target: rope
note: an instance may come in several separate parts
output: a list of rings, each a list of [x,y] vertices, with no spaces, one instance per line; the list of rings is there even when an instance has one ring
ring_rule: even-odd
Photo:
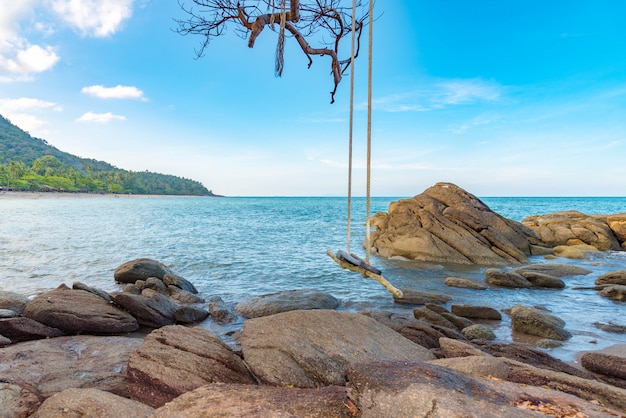
[[[371,252],[370,235],[370,204],[371,198],[370,194],[371,174],[371,133],[372,111],[372,83],[373,53],[373,0],[370,0],[369,5],[369,29],[368,62],[368,103],[367,126],[367,175],[366,198],[366,263],[369,264],[370,252]]]
[[[356,17],[356,0],[353,0],[352,9],[352,33],[351,56],[350,92],[350,101],[349,108],[350,106],[349,125],[349,151],[348,174],[348,186],[347,219],[347,244],[346,248],[348,253],[350,253],[351,229],[351,222],[352,178],[353,141],[353,126],[354,92],[354,67],[355,43]]]
[[[286,17],[287,13],[286,8],[286,0],[282,0],[281,4],[280,23],[280,28],[277,46],[276,50],[275,67],[275,77],[281,77],[283,72],[284,64],[284,55],[285,33]],[[272,12],[272,18],[274,15]]]

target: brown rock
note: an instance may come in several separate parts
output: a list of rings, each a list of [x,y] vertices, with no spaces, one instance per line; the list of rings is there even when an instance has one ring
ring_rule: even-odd
[[[447,277],[444,282],[444,284],[451,287],[468,288],[479,290],[486,290],[487,288],[486,286],[473,280],[467,278],[455,277]]]
[[[456,315],[467,318],[478,319],[501,320],[501,316],[500,312],[493,308],[485,306],[472,305],[466,304],[451,304],[451,311]]]
[[[31,392],[17,385],[0,382],[0,417],[5,418],[24,418],[29,416],[37,407],[40,403],[39,398]]]
[[[592,372],[619,379],[626,380],[626,358],[597,352],[586,352],[581,357],[581,363],[584,368]]]
[[[529,271],[545,274],[559,278],[582,275],[586,275],[592,272],[591,270],[578,266],[565,264],[542,263],[538,264],[533,264],[526,266],[519,267],[511,271],[523,275],[524,272],[531,272]]]
[[[613,214],[606,217],[606,221],[612,231],[618,240],[622,242],[622,243],[626,241],[626,213],[621,213],[617,214]]]
[[[532,283],[519,274],[512,272],[505,271],[498,269],[494,268],[490,268],[485,271],[486,283],[492,286],[511,288],[527,288],[532,287]]]
[[[234,307],[238,313],[247,318],[255,318],[295,310],[318,309],[334,309],[339,305],[339,301],[327,292],[305,289],[298,289],[278,292],[254,297],[239,303]]]
[[[236,321],[236,316],[219,296],[214,296],[209,299],[209,314],[212,320],[220,324],[228,323]]]
[[[11,310],[15,312],[20,315],[22,314],[26,304],[30,301],[27,297],[17,293],[0,290],[0,309],[6,309]]]
[[[602,289],[599,293],[599,295],[613,300],[620,301],[626,301],[626,286],[622,285],[612,285]]]
[[[174,286],[179,288],[182,290],[189,292],[193,294],[198,294],[198,291],[192,283],[186,279],[182,277],[172,273],[168,273],[163,276],[163,281],[165,285],[170,286]]]
[[[49,327],[29,318],[23,317],[16,317],[14,318],[0,319],[0,335],[8,338],[14,343],[24,341],[63,336],[66,333],[56,328]]]
[[[162,280],[166,274],[172,273],[164,264],[154,260],[146,258],[140,258],[134,260],[128,261],[117,268],[114,273],[115,282],[124,283],[134,283],[138,280],[145,280],[151,277],[155,277]]]
[[[143,346],[135,351],[130,357],[128,364],[128,381],[131,398],[156,408],[161,406],[182,394],[207,384],[216,382],[229,383],[255,384],[256,382],[241,358],[237,355],[211,332],[200,328],[190,328],[176,325],[163,327],[152,332],[145,338]]]
[[[595,281],[595,285],[608,285],[606,284],[615,285],[626,285],[626,270],[619,270],[604,274],[598,277]]]
[[[176,302],[152,289],[144,288],[140,295],[124,292],[114,292],[111,295],[115,303],[133,315],[139,324],[153,328],[158,328],[162,326],[171,325],[175,324],[174,314],[179,306]]]
[[[489,376],[501,379],[506,379],[509,373],[509,369],[505,362],[492,356],[479,355],[481,356],[458,357],[430,360],[429,363],[448,368],[458,371],[479,376]]]
[[[402,289],[403,296],[400,298],[395,295],[393,297],[395,303],[402,304],[424,305],[429,304],[445,304],[451,300],[449,296],[420,291],[413,289]]]
[[[557,317],[526,306],[516,305],[511,310],[511,321],[513,330],[516,332],[562,341],[571,338],[571,334],[564,329],[565,323],[561,319]]]
[[[469,342],[444,337],[439,340],[441,351],[446,358],[464,357],[475,356],[489,356],[491,355],[477,348],[476,346]]]
[[[429,349],[434,348],[440,348],[439,339],[445,336],[444,334],[436,330],[425,322],[416,320],[414,317],[409,317],[389,312],[383,312],[378,311],[374,312],[362,312],[361,314],[371,317],[392,329],[408,339],[419,345]]]
[[[171,285],[167,287],[167,293],[171,299],[179,303],[184,304],[195,304],[204,303],[205,301],[202,297],[185,290],[183,290],[175,286]]]
[[[534,285],[534,286],[546,288],[564,288],[565,284],[562,280],[556,277],[550,275],[537,272],[533,271],[522,271],[518,273]]]
[[[413,311],[414,316],[416,319],[424,321],[434,325],[437,325],[453,329],[456,329],[456,326],[451,322],[439,314],[430,309],[423,307],[425,308],[415,308]]]

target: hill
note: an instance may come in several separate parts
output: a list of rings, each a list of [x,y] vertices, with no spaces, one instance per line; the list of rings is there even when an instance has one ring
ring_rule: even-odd
[[[199,182],[171,175],[149,172],[136,172],[120,169],[106,162],[78,157],[55,148],[42,139],[36,138],[14,125],[0,114],[0,187],[15,190],[93,192],[147,194],[215,196],[212,192]]]

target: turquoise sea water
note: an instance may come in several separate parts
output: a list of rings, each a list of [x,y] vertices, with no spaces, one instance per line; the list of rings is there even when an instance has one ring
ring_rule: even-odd
[[[346,199],[330,197],[213,198],[175,197],[145,198],[140,197],[56,198],[4,198],[0,193],[0,289],[33,295],[64,283],[70,285],[76,280],[109,291],[119,290],[113,279],[113,271],[121,264],[134,258],[147,257],[161,261],[195,284],[205,296],[219,295],[228,303],[235,303],[249,297],[288,289],[311,288],[327,291],[341,300],[341,309],[355,311],[377,308],[411,313],[410,307],[394,304],[389,293],[378,283],[341,269],[325,254],[327,247],[336,250],[346,248]],[[626,252],[605,252],[583,261],[562,259],[558,262],[582,265],[592,270],[593,274],[566,279],[567,288],[563,290],[528,289],[520,290],[492,289],[484,291],[450,288],[442,283],[451,274],[484,280],[484,268],[451,266],[373,258],[372,263],[382,270],[385,277],[397,287],[447,294],[457,303],[481,304],[503,309],[519,304],[544,306],[567,322],[567,329],[575,335],[565,346],[553,353],[565,358],[575,351],[597,349],[616,343],[626,343],[626,335],[608,334],[592,326],[597,321],[626,325],[624,314],[626,305],[599,297],[595,291],[571,290],[577,286],[590,286],[598,275],[610,271],[626,269]],[[626,197],[590,198],[484,197],[483,201],[499,214],[520,221],[527,216],[573,209],[589,214],[626,213]],[[362,255],[361,244],[365,236],[365,199],[355,197],[352,210],[353,218],[351,240],[352,251]],[[491,324],[500,340],[511,341],[510,325],[506,316],[501,324]],[[400,199],[395,197],[379,197],[372,200],[371,213],[386,211],[389,203]],[[541,257],[532,262],[545,262]]]

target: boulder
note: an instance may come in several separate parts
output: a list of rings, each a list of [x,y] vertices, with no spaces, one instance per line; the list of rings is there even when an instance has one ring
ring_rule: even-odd
[[[622,285],[612,285],[602,289],[599,293],[599,295],[616,301],[626,301],[626,286]]]
[[[173,319],[178,323],[191,324],[191,323],[200,322],[207,318],[209,314],[208,310],[202,305],[191,305],[187,304],[178,306],[173,315]]]
[[[585,275],[590,274],[592,271],[583,267],[565,264],[543,263],[533,264],[516,268],[511,271],[522,275],[526,272],[532,271],[533,272],[545,274],[555,277],[560,278],[572,276]]]
[[[609,324],[598,322],[594,322],[594,326],[606,332],[613,333],[622,334],[626,334],[626,326],[624,325],[615,324],[611,322],[607,323]]]
[[[50,327],[32,319],[24,317],[16,317],[14,318],[0,319],[0,335],[9,338],[13,343],[17,342],[47,338],[59,337],[65,335],[64,332],[57,328]]]
[[[624,242],[626,242],[626,213],[619,213],[617,214],[612,214],[605,217],[606,221],[609,226],[611,230],[619,241],[622,242],[622,247],[624,247]]]
[[[599,216],[590,216],[575,210],[556,212],[556,213],[527,217],[521,222],[526,226],[531,229],[542,242],[552,247],[585,244],[590,245],[601,251],[614,250],[621,250],[620,243],[607,223],[606,218]]]
[[[301,289],[278,292],[259,296],[248,299],[235,305],[235,309],[238,313],[247,318],[255,318],[295,310],[320,309],[334,309],[338,307],[339,301],[328,293],[315,290]]]
[[[319,418],[333,417],[340,418],[356,417],[360,415],[355,405],[348,399],[346,387],[331,386],[316,388],[282,388],[278,387],[226,384],[213,384],[200,387],[184,394],[156,410],[152,418],[192,418],[205,416],[224,417],[296,417]]]
[[[452,313],[446,312],[442,312],[440,315],[452,323],[453,323],[456,328],[460,330],[474,324],[471,320],[461,316],[458,316]]]
[[[506,379],[509,373],[509,369],[505,362],[494,357],[481,355],[481,356],[458,357],[430,360],[429,363],[448,368],[458,371],[478,376],[489,376],[500,379]]]
[[[456,277],[447,277],[444,282],[445,285],[452,287],[465,288],[469,288],[479,290],[485,290],[488,288],[482,284],[468,278]]]
[[[511,320],[513,331],[531,335],[563,341],[571,338],[571,334],[564,329],[565,322],[557,317],[527,306],[516,305],[511,310]]]
[[[15,312],[19,315],[21,315],[26,305],[30,300],[26,296],[13,292],[6,291],[0,290],[0,309],[6,309],[11,310]]]
[[[123,283],[134,283],[138,280],[145,280],[151,277],[155,277],[162,280],[166,274],[170,274],[172,272],[165,265],[155,260],[147,258],[141,258],[129,261],[119,266],[114,272],[114,278],[116,282]]]
[[[229,383],[256,384],[255,380],[248,370],[242,359],[210,331],[199,328],[190,328],[178,325],[162,327],[152,332],[145,338],[143,346],[131,354],[128,363],[128,384],[131,398],[156,408],[160,407],[182,394],[207,384],[216,382]]]
[[[613,378],[620,379],[626,381],[626,358],[613,355],[596,352],[587,352],[582,355],[580,359],[582,367],[592,372]]]
[[[111,294],[113,299],[116,304],[132,314],[136,318],[138,323],[145,326],[153,328],[158,328],[162,326],[171,325],[175,324],[174,314],[179,306],[178,304],[166,296],[159,293],[152,289],[145,288],[140,295],[124,292],[115,292]]]
[[[491,355],[481,350],[471,343],[467,341],[461,341],[454,339],[444,337],[439,340],[441,351],[446,358],[464,357],[477,356],[491,356]]]
[[[257,378],[263,383],[279,386],[312,387],[331,385],[344,385],[346,381],[345,368],[354,362],[377,360],[392,360],[421,361],[433,359],[434,355],[425,348],[414,343],[396,332],[373,319],[364,315],[330,310],[298,310],[252,319],[245,321],[241,341],[241,347],[244,359]]]
[[[40,403],[39,398],[31,392],[17,385],[1,382],[0,383],[0,417],[5,418],[24,418],[30,416]]]
[[[83,283],[79,282],[74,282],[72,286],[72,289],[77,290],[83,290],[96,295],[102,298],[108,302],[112,302],[112,300],[107,292],[97,288],[89,286]]]
[[[493,340],[497,337],[495,334],[490,328],[483,324],[475,324],[464,328],[461,332],[466,338],[470,340]]]
[[[145,288],[149,288],[157,292],[165,295],[169,295],[168,288],[164,281],[158,278],[154,277],[150,277],[143,281],[135,282],[136,286],[138,282],[142,288],[141,291]],[[167,275],[163,276],[167,278]]]
[[[131,332],[138,329],[139,325],[131,315],[117,308],[102,298],[84,290],[73,290],[62,284],[54,290],[41,294],[27,304],[24,310],[24,316],[54,328],[58,328],[67,333],[100,334],[111,334]]]
[[[438,313],[437,313],[430,309],[424,307],[422,308],[415,308],[413,311],[414,316],[416,319],[424,321],[430,324],[437,325],[453,329],[458,328],[451,322]]]
[[[403,296],[401,298],[396,296],[394,293],[393,297],[395,303],[402,304],[422,305],[431,304],[444,304],[450,301],[452,299],[445,295],[438,294],[420,291],[413,289],[402,289]]]
[[[196,304],[205,303],[204,299],[196,294],[183,290],[175,286],[171,285],[167,287],[167,294],[170,298],[179,303],[184,304]]]
[[[501,315],[499,311],[493,308],[485,306],[472,305],[466,304],[451,304],[451,311],[456,315],[467,318],[476,319],[501,320]]]
[[[539,244],[531,229],[518,222],[507,219],[493,212],[478,198],[453,184],[447,183],[438,183],[413,198],[391,203],[387,213],[376,213],[370,222],[376,229],[371,235],[372,252],[385,257],[403,257],[409,259],[441,263],[493,265],[527,264],[531,244]]]
[[[527,288],[532,287],[532,283],[530,282],[520,274],[514,272],[501,270],[496,268],[490,268],[485,271],[486,283],[492,286],[510,288]]]
[[[189,292],[193,294],[198,294],[198,291],[192,283],[186,279],[182,277],[172,273],[167,273],[169,274],[164,275],[163,280],[164,284],[168,286],[174,286],[179,288],[182,290]]]
[[[596,247],[586,244],[576,244],[574,245],[560,245],[553,248],[553,254],[557,256],[566,258],[582,260],[587,258],[587,254],[600,251]]]
[[[214,296],[209,299],[209,314],[212,320],[220,324],[230,323],[236,321],[236,316],[219,296]]]
[[[0,349],[0,367],[3,381],[17,385],[35,394],[42,400],[68,388],[95,388],[114,393],[124,397],[129,397],[126,381],[126,369],[130,353],[142,344],[142,339],[116,336],[67,336],[19,343]]]
[[[154,409],[141,403],[101,390],[90,388],[81,389],[75,388],[70,388],[58,393],[45,400],[38,410],[29,417],[33,418],[50,418],[63,416],[80,417],[120,417],[147,418],[152,416]]]
[[[619,270],[604,274],[598,277],[595,281],[595,285],[622,285],[626,286],[626,270]]]
[[[371,317],[397,332],[406,338],[421,346],[429,349],[436,348],[440,348],[439,339],[444,338],[444,334],[436,330],[427,323],[423,321],[419,321],[414,318],[394,313],[377,311],[373,312],[361,312],[361,314]]]
[[[559,278],[550,275],[529,270],[530,271],[522,271],[518,273],[535,286],[539,287],[548,288],[565,288],[565,283]]]

